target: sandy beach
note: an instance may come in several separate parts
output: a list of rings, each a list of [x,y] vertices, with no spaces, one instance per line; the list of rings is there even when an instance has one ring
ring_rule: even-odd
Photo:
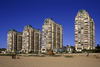
[[[12,59],[11,56],[0,56],[0,67],[100,67],[100,59],[92,57],[79,57],[79,56],[71,58],[59,57],[20,57],[20,59]]]

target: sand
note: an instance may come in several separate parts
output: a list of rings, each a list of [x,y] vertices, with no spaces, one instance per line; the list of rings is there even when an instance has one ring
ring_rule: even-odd
[[[71,58],[59,57],[20,57],[20,59],[12,59],[11,56],[0,56],[0,67],[100,67],[100,59],[95,58],[91,57],[77,57],[79,56]]]

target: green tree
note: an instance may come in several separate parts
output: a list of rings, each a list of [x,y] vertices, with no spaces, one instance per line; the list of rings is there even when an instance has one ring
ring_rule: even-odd
[[[100,45],[98,43],[96,48],[99,49],[100,49]]]
[[[5,51],[7,49],[5,48],[0,48],[1,51]]]

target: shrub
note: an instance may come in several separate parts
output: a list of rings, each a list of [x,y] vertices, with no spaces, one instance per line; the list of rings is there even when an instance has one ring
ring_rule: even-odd
[[[76,50],[73,50],[72,53],[76,53]]]
[[[35,54],[38,54],[38,51],[35,51]]]
[[[22,53],[21,51],[20,53]]]
[[[11,56],[15,54],[13,54],[0,54],[0,56]]]
[[[51,55],[54,57],[61,57],[61,55]]]
[[[82,51],[78,52],[76,53],[82,53]]]
[[[73,58],[73,56],[64,56],[67,58]]]
[[[59,53],[63,53],[61,50]]]
[[[42,53],[40,54],[44,54],[46,53]]]
[[[50,55],[48,56],[57,57],[61,57],[61,55]]]
[[[17,53],[15,50],[13,53]]]
[[[66,53],[68,53],[67,49],[65,52]]]
[[[29,52],[27,53],[34,53],[31,51]]]

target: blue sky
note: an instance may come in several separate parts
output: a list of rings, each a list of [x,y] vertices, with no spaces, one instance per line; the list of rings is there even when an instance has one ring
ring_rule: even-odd
[[[8,30],[12,29],[12,28],[19,32],[22,32],[24,28],[24,26],[29,24],[33,26],[32,27],[39,29],[42,31],[42,26],[44,22],[45,18],[49,18],[49,17],[53,18],[53,20],[57,23],[61,23],[61,24],[63,28],[63,45],[65,46],[69,44],[71,44],[73,47],[75,43],[74,42],[74,26],[75,16],[77,15],[78,11],[82,9],[86,9],[91,17],[92,17],[95,23],[95,28],[96,28],[95,32],[96,36],[96,45],[99,44],[100,44],[100,0],[0,0],[0,48],[6,48],[7,46],[7,36]]]

